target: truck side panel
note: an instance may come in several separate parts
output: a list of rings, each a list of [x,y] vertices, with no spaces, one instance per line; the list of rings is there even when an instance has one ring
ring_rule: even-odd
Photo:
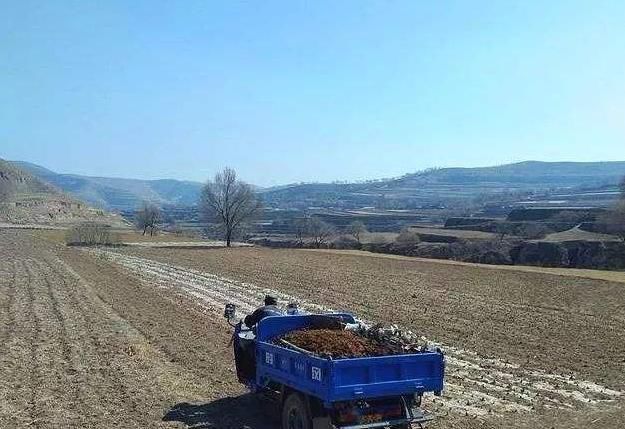
[[[379,397],[393,395],[443,391],[444,360],[442,354],[434,352],[425,352],[418,354],[335,360],[332,365],[333,373],[330,396],[332,401],[371,397]]]
[[[442,354],[434,352],[426,352],[417,354],[333,360],[319,358],[272,344],[259,342],[257,346],[257,383],[261,386],[265,386],[274,381],[316,397],[327,403],[337,401],[407,394],[421,393],[430,391],[439,392],[443,389],[444,360]]]
[[[330,376],[330,365],[331,361],[308,356],[302,353],[266,343],[258,342],[256,351],[257,365],[257,383],[261,386],[265,386],[272,382],[276,382],[319,398],[325,398],[329,395]]]

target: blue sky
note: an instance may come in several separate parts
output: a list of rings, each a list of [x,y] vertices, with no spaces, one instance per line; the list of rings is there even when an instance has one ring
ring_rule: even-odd
[[[309,181],[349,180],[395,176],[433,166],[482,166],[525,160],[625,160],[625,2],[619,1],[320,1],[49,1],[0,1],[0,158],[32,161],[61,172],[128,177],[204,180],[225,165],[234,167],[245,180],[261,185]]]

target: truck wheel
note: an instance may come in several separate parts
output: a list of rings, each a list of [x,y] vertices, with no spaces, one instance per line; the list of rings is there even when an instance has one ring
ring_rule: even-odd
[[[282,429],[312,429],[312,422],[308,405],[302,395],[296,392],[289,394],[283,404],[282,413]]]

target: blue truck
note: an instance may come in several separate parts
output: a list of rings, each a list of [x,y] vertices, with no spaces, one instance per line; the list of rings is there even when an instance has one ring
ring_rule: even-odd
[[[288,314],[263,318],[253,329],[247,328],[243,322],[231,323],[235,328],[233,339],[238,378],[253,392],[273,392],[279,397],[281,406],[281,428],[286,429],[327,429],[410,428],[416,425],[420,427],[432,418],[420,409],[422,395],[428,391],[440,396],[443,389],[445,361],[441,350],[426,350],[408,354],[336,359],[318,356],[306,350],[290,345],[282,344],[279,339],[289,332],[326,326],[329,321],[339,321],[345,324],[353,324],[357,322],[352,315],[344,313],[328,313],[324,314]],[[235,307],[230,303],[226,308],[225,317],[231,322],[234,318]]]

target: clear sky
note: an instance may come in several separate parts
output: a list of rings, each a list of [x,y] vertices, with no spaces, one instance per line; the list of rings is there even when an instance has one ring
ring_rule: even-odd
[[[525,160],[625,160],[625,0],[610,1],[369,1],[363,0],[203,1],[50,1],[0,0],[0,158],[33,161],[60,172],[142,178],[174,178],[204,180],[222,166],[233,166],[245,180],[261,185],[309,181],[351,180],[394,176],[433,166],[482,166]]]

